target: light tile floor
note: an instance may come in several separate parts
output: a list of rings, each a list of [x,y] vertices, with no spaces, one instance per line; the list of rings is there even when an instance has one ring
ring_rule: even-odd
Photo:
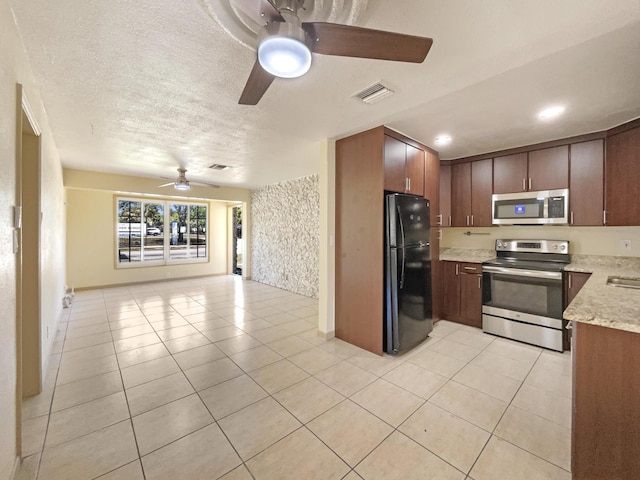
[[[429,340],[404,355],[379,357],[336,339],[326,341],[317,336],[317,301],[258,283],[231,276],[169,282],[78,292],[57,334],[43,393],[24,402],[24,462],[19,479],[66,479],[329,479],[570,479],[571,355],[559,354],[483,334],[480,330],[445,321],[437,323]]]

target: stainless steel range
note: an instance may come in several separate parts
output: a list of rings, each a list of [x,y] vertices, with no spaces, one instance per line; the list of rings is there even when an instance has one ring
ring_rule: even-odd
[[[569,241],[547,240],[496,240],[496,258],[483,263],[483,331],[492,334],[559,351],[568,349],[568,336],[562,316],[563,308],[563,268],[570,262]]]

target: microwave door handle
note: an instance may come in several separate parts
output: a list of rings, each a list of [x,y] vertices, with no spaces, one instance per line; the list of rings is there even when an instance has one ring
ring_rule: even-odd
[[[548,205],[549,201],[549,197],[548,196],[544,198],[543,209],[543,214],[542,218],[549,218],[549,213],[548,215],[549,210],[549,206]]]

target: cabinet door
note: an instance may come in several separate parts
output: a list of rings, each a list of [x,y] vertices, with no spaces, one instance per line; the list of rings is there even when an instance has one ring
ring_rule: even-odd
[[[482,328],[482,275],[479,273],[466,273],[463,271],[460,275],[460,322],[472,326]]]
[[[460,309],[459,269],[459,265],[457,262],[443,261],[441,267],[443,291],[442,314],[443,318],[454,321],[458,320]]]
[[[503,193],[512,193],[525,191],[527,186],[527,153],[522,153],[518,154],[493,158],[494,193],[498,194]]]
[[[565,296],[565,308],[570,304],[577,294],[587,281],[590,277],[592,275],[588,273],[574,272],[567,272],[566,276],[566,280],[565,287],[566,285]]]
[[[426,150],[425,175],[424,185],[425,191],[425,198],[430,199],[430,223],[432,227],[440,226],[440,186],[439,169],[440,171],[439,159],[437,155]]]
[[[451,165],[442,165],[440,168],[440,219],[442,226],[452,226],[451,209]]]
[[[604,194],[604,140],[599,140],[570,145],[570,180],[569,184],[570,216],[570,225],[591,226],[603,226]]]
[[[528,190],[536,191],[541,190],[561,189],[568,188],[569,183],[568,179],[569,163],[569,147],[565,145],[557,147],[533,151],[529,152],[528,171]]]
[[[405,167],[406,171],[406,175],[409,180],[409,187],[407,192],[416,195],[425,196],[425,152],[422,150],[407,144],[406,147],[406,163]]]
[[[640,225],[640,171],[640,127],[607,138],[605,178],[606,182],[605,192],[606,218],[606,225],[619,226]]]
[[[404,193],[406,186],[405,166],[406,160],[406,144],[390,136],[385,135],[384,140],[384,189],[393,192]]]
[[[492,205],[491,198],[493,191],[493,165],[492,158],[480,161],[472,162],[471,167],[471,222],[471,226],[492,226]]]
[[[452,211],[452,226],[469,226],[471,218],[471,163],[457,164],[452,166],[452,172],[451,193],[452,203],[451,207]]]

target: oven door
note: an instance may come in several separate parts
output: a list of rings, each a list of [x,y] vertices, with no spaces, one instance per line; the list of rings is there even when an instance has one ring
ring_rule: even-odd
[[[524,322],[562,330],[562,272],[530,270],[517,268],[483,265],[483,313]]]

